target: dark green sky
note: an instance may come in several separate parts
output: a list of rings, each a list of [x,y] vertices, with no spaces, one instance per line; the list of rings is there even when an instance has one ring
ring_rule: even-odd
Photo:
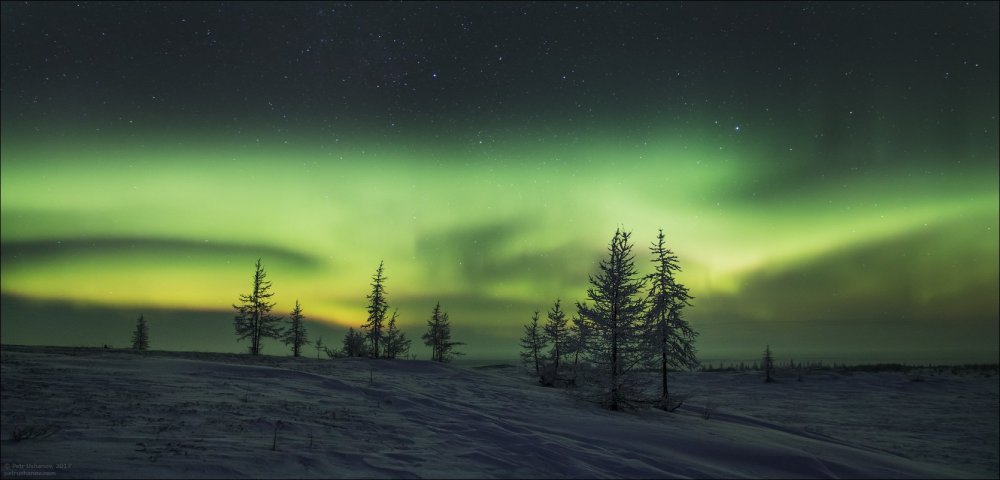
[[[514,358],[520,325],[555,301],[583,300],[587,281],[616,227],[632,230],[642,264],[659,227],[685,267],[681,279],[697,298],[689,314],[704,359],[754,358],[765,343],[787,356],[851,360],[997,361],[998,351],[998,194],[998,3],[400,3],[4,3],[2,8],[2,208],[2,331],[4,343],[126,344],[131,324],[141,310],[151,320],[153,348],[237,351],[228,307],[248,286],[255,258],[263,257],[284,314],[299,298],[314,329],[338,340],[345,327],[363,324],[366,286],[380,260],[386,263],[388,293],[411,337],[418,338],[435,302],[440,301],[472,358]]]

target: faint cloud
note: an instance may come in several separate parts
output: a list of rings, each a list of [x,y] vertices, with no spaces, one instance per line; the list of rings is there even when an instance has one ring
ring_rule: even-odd
[[[266,245],[248,245],[210,241],[197,241],[182,239],[165,239],[131,238],[90,238],[52,239],[21,241],[6,241],[1,244],[0,263],[5,268],[36,265],[41,262],[59,261],[64,258],[78,258],[82,256],[119,256],[123,254],[135,254],[167,259],[174,258],[221,258],[241,262],[252,257],[263,257],[266,261],[280,263],[305,270],[319,269],[327,264],[315,257],[292,250]]]

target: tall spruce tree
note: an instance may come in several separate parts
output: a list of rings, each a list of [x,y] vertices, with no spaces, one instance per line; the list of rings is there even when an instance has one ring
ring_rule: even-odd
[[[308,342],[306,330],[302,320],[304,317],[299,300],[296,300],[295,307],[290,315],[283,339],[285,344],[292,346],[293,357],[300,357],[302,347]]]
[[[561,310],[560,300],[558,298],[547,315],[548,321],[543,330],[546,338],[551,344],[550,357],[553,362],[553,372],[558,379],[559,375],[561,359],[572,347],[569,332],[568,320],[563,310]]]
[[[383,262],[380,262],[375,275],[373,277],[371,293],[366,297],[370,300],[367,308],[368,316],[368,320],[362,327],[365,331],[365,336],[369,344],[369,354],[376,358],[380,355],[384,336],[383,325],[388,308],[388,306],[385,295],[384,284],[386,277],[383,276]]]
[[[412,340],[407,339],[405,333],[397,326],[398,309],[395,309],[388,323],[388,329],[385,341],[385,356],[390,359],[402,357],[408,354]]]
[[[524,335],[521,339],[521,346],[523,350],[520,354],[523,362],[526,366],[533,365],[536,376],[541,374],[541,352],[546,345],[545,338],[539,324],[539,312],[535,311],[532,315],[531,322],[523,326],[524,330]]]
[[[608,258],[599,262],[599,273],[590,276],[591,286],[588,290],[588,298],[592,304],[578,304],[578,310],[586,322],[590,332],[589,351],[591,360],[603,375],[601,403],[612,410],[619,410],[634,405],[642,396],[641,378],[636,374],[637,367],[647,364],[650,356],[644,340],[643,328],[646,307],[640,291],[644,288],[644,278],[639,276],[634,265],[634,256],[631,252],[630,233],[619,230],[615,232],[608,248]]]
[[[252,286],[250,293],[239,295],[240,305],[232,305],[237,312],[234,321],[234,329],[239,341],[250,339],[248,350],[251,355],[260,355],[262,351],[262,339],[267,338],[279,339],[282,332],[279,322],[281,318],[271,315],[271,310],[276,303],[267,301],[274,295],[271,291],[271,282],[266,280],[266,273],[259,258],[256,263]]]
[[[149,349],[148,327],[143,315],[141,314],[137,320],[135,329],[132,336],[132,348],[141,351]]]
[[[451,331],[448,314],[442,311],[440,305],[439,301],[433,310],[431,319],[428,320],[428,331],[422,335],[425,345],[430,346],[432,350],[432,360],[440,362],[448,362],[456,355],[463,355],[463,353],[455,351],[453,347],[465,344],[461,342],[455,342],[451,340]]]
[[[654,272],[648,276],[650,286],[647,298],[648,306],[646,327],[651,349],[658,358],[661,377],[661,398],[664,408],[671,410],[676,409],[681,403],[671,404],[668,383],[668,369],[673,368],[691,369],[697,366],[697,360],[693,343],[697,334],[682,316],[682,310],[687,306],[691,306],[689,300],[693,299],[686,287],[676,281],[675,274],[681,270],[677,256],[665,246],[665,237],[661,229],[650,250],[653,255]]]

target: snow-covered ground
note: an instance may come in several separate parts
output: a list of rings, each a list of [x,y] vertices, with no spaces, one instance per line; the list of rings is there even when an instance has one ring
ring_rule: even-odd
[[[651,410],[625,414],[605,411],[574,398],[562,390],[538,387],[519,368],[465,368],[422,361],[263,357],[255,360],[244,355],[153,352],[142,355],[115,351],[6,346],[2,348],[0,436],[4,477],[389,477],[393,478],[562,477],[759,477],[996,478],[998,474],[998,376],[928,376],[918,383],[899,373],[811,374],[800,383],[789,377],[776,384],[763,384],[757,375],[730,373],[674,374],[674,392],[693,394],[683,408],[673,413]],[[10,438],[28,427],[57,426],[52,436],[14,441]]]

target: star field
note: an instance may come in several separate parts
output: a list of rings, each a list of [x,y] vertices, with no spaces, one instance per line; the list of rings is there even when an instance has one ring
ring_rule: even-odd
[[[411,336],[417,335],[435,302],[441,300],[473,358],[514,358],[519,325],[557,298],[578,300],[615,227],[633,230],[641,264],[658,228],[663,228],[696,301],[689,314],[706,358],[752,358],[764,343],[798,358],[989,360],[998,354],[998,309],[998,32],[996,3],[434,3],[4,3],[2,11],[2,109],[0,117],[3,331],[4,343],[116,343],[140,311],[149,311],[153,348],[235,351],[228,310],[261,256],[274,284],[279,313],[300,300],[315,329],[336,337],[363,322],[367,281],[380,260],[386,263],[389,298]]]

